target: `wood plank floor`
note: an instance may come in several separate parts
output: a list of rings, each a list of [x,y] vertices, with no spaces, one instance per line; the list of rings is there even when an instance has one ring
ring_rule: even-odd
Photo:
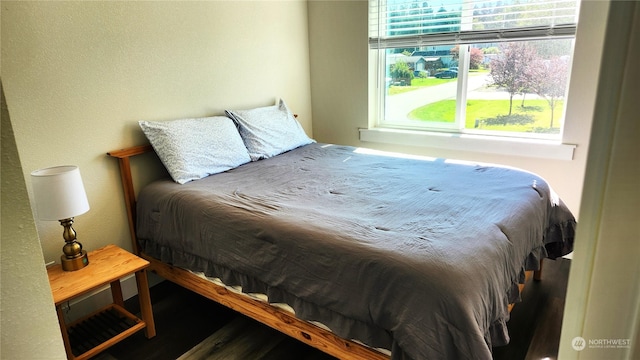
[[[110,348],[98,356],[98,360],[168,359],[197,360],[203,359],[220,360],[273,360],[288,359],[311,360],[330,360],[334,358],[247,318],[209,300],[169,282],[165,281],[151,288],[151,295],[157,331],[157,337],[147,340],[141,332]],[[557,355],[570,260],[559,259],[554,261],[546,261],[542,281],[538,282],[530,280],[523,293],[523,304],[514,306],[508,325],[511,342],[508,346],[493,348],[494,360],[543,359],[556,359]],[[126,301],[126,307],[134,313],[139,313],[136,297]]]

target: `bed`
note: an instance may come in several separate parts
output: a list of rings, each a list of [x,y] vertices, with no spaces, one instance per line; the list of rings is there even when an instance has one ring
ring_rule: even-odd
[[[341,359],[491,359],[491,348],[509,343],[506,325],[511,304],[518,302],[527,271],[540,269],[542,259],[563,256],[572,250],[575,219],[545,181],[533,173],[506,167],[441,159],[403,158],[352,147],[309,142],[277,154],[253,160],[181,184],[173,178],[156,180],[134,195],[130,157],[162,148],[148,145],[110,152],[119,161],[134,251],[151,262],[151,269],[158,274]]]

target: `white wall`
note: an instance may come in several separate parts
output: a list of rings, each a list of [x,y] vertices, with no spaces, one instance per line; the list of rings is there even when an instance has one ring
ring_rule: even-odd
[[[307,133],[312,136],[307,23],[307,5],[305,1],[115,2],[48,2],[2,1],[2,77],[25,177],[30,191],[29,173],[38,168],[63,164],[74,164],[80,167],[91,208],[90,212],[77,217],[74,226],[80,240],[88,251],[112,243],[131,249],[117,162],[104,154],[111,150],[146,143],[136,121],[221,115],[225,109],[272,105],[277,97],[282,97],[297,114]],[[46,261],[58,260],[62,247],[61,226],[56,222],[36,221]]]
[[[598,93],[581,210],[581,222],[577,228],[576,246],[568,286],[560,349],[561,359],[640,359],[640,141],[640,101],[638,58],[640,54],[640,3],[612,1],[606,37],[606,43]],[[586,347],[579,352],[572,347],[572,339],[582,336]],[[608,346],[602,345],[611,340],[619,342]]]
[[[570,161],[545,159],[454,150],[426,146],[420,147],[359,141],[359,128],[367,128],[369,124],[369,107],[368,38],[367,25],[368,5],[367,1],[310,1],[309,6],[309,21],[312,97],[314,122],[313,127],[315,137],[318,141],[351,145],[437,157],[454,158],[477,161],[499,163],[523,168],[537,173],[548,180],[574,213],[578,216],[591,124],[597,83],[596,77],[599,70],[607,8],[604,1],[589,1],[583,2],[578,30],[570,89],[570,97],[567,101],[567,117],[564,136],[567,143],[576,144],[574,159]]]
[[[0,359],[66,359],[66,356],[58,323],[52,296],[45,270],[44,261],[33,218],[20,162],[3,91],[1,101],[1,184],[1,224],[2,230],[0,248],[0,299]]]
[[[130,240],[117,163],[106,152],[147,142],[137,124],[137,120],[155,120],[222,115],[225,108],[240,109],[274,104],[276,98],[284,98],[312,137],[307,11],[305,0],[275,1],[134,2],[130,1],[2,1],[1,12],[1,75],[17,146],[16,163],[20,160],[27,191],[31,191],[29,172],[39,168],[64,164],[74,164],[80,167],[91,208],[89,212],[77,217],[74,225],[80,242],[90,251],[108,244],[115,244],[130,250]],[[62,229],[58,222],[39,221],[35,221],[40,240],[44,262],[59,261],[63,244]],[[92,296],[80,306],[74,306],[70,318],[81,316],[84,309],[103,305],[108,297]],[[28,198],[2,197],[3,208],[29,206]],[[159,169],[142,167],[142,172]],[[54,311],[53,307],[45,307],[43,311]],[[5,332],[3,313],[3,337]]]

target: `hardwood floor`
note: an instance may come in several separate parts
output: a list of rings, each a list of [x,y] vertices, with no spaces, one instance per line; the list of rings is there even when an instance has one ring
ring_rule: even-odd
[[[330,360],[334,358],[271,329],[168,281],[164,281],[150,289],[156,325],[157,337],[147,340],[141,332],[110,348],[98,356],[97,360],[170,359],[195,360],[203,359],[256,360],[298,359],[303,360]],[[570,259],[545,260],[542,282],[530,280],[523,293],[523,303],[514,307],[508,324],[511,342],[508,346],[493,348],[494,360],[543,359],[556,359],[557,355]],[[137,297],[126,301],[126,307],[134,313],[138,313]],[[207,347],[206,353],[195,347],[202,342],[216,345]]]
[[[511,313],[511,318],[507,324],[511,340],[509,345],[502,347],[495,347],[492,352],[495,360],[523,359],[528,360],[553,359],[557,359],[564,306],[570,263],[568,259],[560,258],[555,260],[545,260],[542,278],[540,282],[531,280],[525,287],[522,297],[523,303],[515,306]]]

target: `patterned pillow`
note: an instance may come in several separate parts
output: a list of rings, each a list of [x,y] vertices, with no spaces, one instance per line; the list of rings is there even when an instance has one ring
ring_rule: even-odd
[[[173,120],[167,121],[139,121],[139,125],[170,174],[174,181],[181,184],[234,168],[250,161],[250,158],[242,140],[234,124],[228,117],[218,116],[203,118]]]
[[[314,142],[316,142],[308,137],[301,126],[281,99],[278,105],[245,110],[226,110],[226,114],[236,122],[241,136],[252,160],[253,161],[268,158],[304,145]]]

